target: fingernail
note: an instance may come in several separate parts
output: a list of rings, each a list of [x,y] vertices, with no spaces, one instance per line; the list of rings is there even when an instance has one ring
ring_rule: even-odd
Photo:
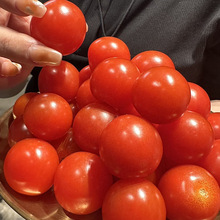
[[[32,45],[29,49],[29,56],[32,61],[37,64],[40,65],[45,66],[43,65],[48,65],[52,66],[59,65],[62,59],[62,54],[57,51],[47,47],[39,45]]]
[[[47,9],[45,5],[39,1],[35,0],[30,0],[24,1],[18,0],[16,3],[17,8],[22,12],[28,15],[31,15],[37,17],[43,17],[43,16],[46,12]]]
[[[8,61],[2,63],[1,71],[0,75],[3,76],[8,77],[17,75],[20,71],[21,71],[22,67],[20,64]]]

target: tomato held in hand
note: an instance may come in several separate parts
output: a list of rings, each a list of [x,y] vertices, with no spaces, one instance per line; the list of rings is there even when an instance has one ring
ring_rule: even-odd
[[[154,67],[140,75],[136,81],[133,87],[132,95],[133,103],[135,107],[142,117],[154,123],[158,124],[163,123],[167,123],[179,117],[183,114],[187,107],[190,101],[190,90],[189,85],[185,78],[176,70],[172,68],[166,67]]]
[[[39,91],[42,93],[53,93],[57,94],[61,96],[69,102],[71,102],[74,100],[79,87],[79,71],[70,63],[66,61],[61,61],[61,64],[58,66],[46,66],[41,69],[38,79],[38,83]]]
[[[165,157],[176,164],[195,163],[202,158],[208,155],[214,140],[214,136],[212,128],[210,124],[204,117],[199,114],[195,112],[190,111],[186,111],[181,117],[172,122],[166,124],[162,124],[157,127],[157,131],[158,130],[163,142],[163,146],[164,152]]]
[[[88,50],[88,57],[89,65],[92,71],[94,70],[97,65],[103,61],[108,58],[114,57],[121,58],[125,59],[130,60],[131,57],[129,49],[127,45],[121,40],[119,38],[107,36],[108,37],[103,37],[99,38],[94,41],[93,41]]]
[[[69,212],[80,215],[85,214],[89,214],[96,211],[101,208],[104,197],[107,191],[113,182],[112,176],[109,173],[99,157],[95,154],[87,152],[76,152],[66,157],[60,164],[56,172],[54,182],[54,190],[56,198],[59,203],[63,208]]]
[[[111,186],[106,195],[103,203],[102,210],[103,220],[146,220],[166,220],[166,209],[164,201],[162,196],[160,192],[157,187],[148,180],[138,179],[133,179],[131,180],[120,180]]]
[[[65,135],[70,128],[72,124],[73,116],[72,110],[69,104],[65,99],[58,95],[53,93],[42,93],[32,98],[28,103],[25,109],[23,117],[25,124],[30,132],[35,136],[41,139],[46,140],[54,140],[59,138]]]
[[[13,189],[19,193],[27,195],[39,195],[47,191],[53,184],[55,172],[57,168],[59,163],[59,159],[56,151],[53,146],[46,142],[39,139],[33,138],[27,138],[16,143],[9,151],[6,156],[4,163],[4,174],[7,182]]]
[[[121,115],[111,121],[106,128],[102,132],[99,144],[100,150],[100,156],[106,166],[113,175],[119,178],[126,178],[145,177],[154,172],[158,166],[160,162],[162,155],[163,148],[161,139],[157,131],[150,123],[139,117],[132,115]]]
[[[45,3],[46,8],[47,6],[47,11],[42,18],[33,17],[31,21],[30,28],[31,36],[38,40],[47,46],[59,51],[64,55],[70,54],[76,51],[80,47],[84,40],[86,33],[86,23],[85,18],[82,12],[76,5],[69,1],[65,0],[51,0]]]
[[[113,107],[119,109],[123,107],[127,106],[132,103],[131,96],[132,88],[136,80],[140,73],[138,69],[135,64],[134,64],[129,60],[124,59],[120,58],[110,58],[105,60],[98,65],[93,72],[90,80],[91,90],[92,93],[97,100],[104,102]]]
[[[135,64],[136,64],[139,69],[141,73],[148,71],[150,68],[160,66],[165,66],[176,69],[173,62],[169,56],[159,51],[148,50],[150,51],[145,51],[138,54],[134,57],[133,57],[131,61]]]
[[[217,215],[219,211],[220,197],[219,185],[213,176],[206,170],[201,167],[193,165],[181,165],[183,166],[178,166],[169,170],[164,174],[160,180],[158,187],[165,201],[167,212],[167,218],[170,220],[177,220],[175,219],[184,220],[213,220]]]

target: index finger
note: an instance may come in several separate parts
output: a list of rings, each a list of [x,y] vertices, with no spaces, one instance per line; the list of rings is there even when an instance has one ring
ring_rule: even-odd
[[[0,7],[12,13],[22,16],[33,15],[31,16],[41,17],[45,14],[46,10],[46,7],[40,1],[36,0],[0,0]]]

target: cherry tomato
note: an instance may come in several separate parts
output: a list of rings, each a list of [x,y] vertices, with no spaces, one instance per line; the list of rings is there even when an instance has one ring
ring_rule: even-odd
[[[220,199],[220,195],[219,186],[217,182],[213,176],[206,170],[201,167],[193,165],[181,165],[173,168],[169,170],[164,174],[160,180],[158,187],[165,201],[167,212],[167,218],[170,220],[177,220],[175,219],[184,220],[213,220],[217,216],[219,209]]]
[[[117,58],[109,58],[100,63],[95,69],[92,74],[90,81],[91,91],[95,98],[100,101],[108,104],[115,108],[121,108],[130,104],[131,104],[131,94],[133,85],[135,81],[140,74],[138,68],[130,61],[125,59]]]
[[[80,85],[80,86],[77,92],[76,97],[76,103],[79,109],[80,109],[87,105],[91,103],[94,103],[99,102],[94,96],[91,91],[90,83],[90,79],[89,79],[85,81]]]
[[[172,68],[166,67],[154,67],[145,72],[138,78],[134,84],[132,94],[133,103],[135,107],[142,117],[154,123],[158,124],[163,123],[167,123],[179,117],[183,114],[187,107],[189,103],[190,99],[190,90],[189,85],[185,78],[176,70]]]
[[[220,139],[216,139],[214,142],[212,147],[208,155],[200,160],[198,163],[201,166],[211,173],[215,178],[220,186]]]
[[[176,69],[175,68],[174,64],[171,58],[167,55],[162,52],[158,51],[150,50],[149,51],[145,51],[138,54],[134,57],[133,57],[131,61],[136,64],[139,69],[141,73],[148,71],[150,68],[158,66],[165,66]]]
[[[4,165],[4,174],[7,182],[13,189],[19,193],[27,195],[38,195],[43,193],[50,189],[53,185],[54,175],[59,163],[59,159],[56,150],[50,144],[45,141],[39,139],[33,138],[27,138],[16,143],[8,152],[5,158]]]
[[[141,220],[166,220],[166,209],[164,201],[162,196],[160,192],[157,187],[148,180],[138,179],[133,179],[131,180],[120,180],[113,184],[108,191],[105,197],[102,208],[102,212],[103,220],[132,220],[136,219]]]
[[[76,152],[66,157],[60,164],[56,172],[54,182],[54,190],[56,198],[59,203],[63,208],[69,212],[76,214],[89,214],[96,211],[101,208],[104,197],[107,191],[113,182],[112,176],[109,173],[99,157],[95,154],[87,152]]]
[[[28,92],[30,93],[25,93],[18,98],[15,102],[13,106],[13,114],[17,117],[19,117],[23,115],[24,111],[25,108],[27,104],[31,98],[38,94],[39,93],[32,92]]]
[[[31,21],[30,28],[31,36],[38,40],[47,46],[57,50],[63,54],[63,55],[67,55],[72,53],[76,51],[80,47],[84,40],[86,33],[86,23],[85,18],[82,12],[76,5],[69,1],[65,0],[50,0],[45,3],[46,8],[47,6],[47,11],[42,18],[33,17]]]
[[[200,86],[194,83],[190,82],[189,83],[189,84],[191,92],[191,98],[189,104],[187,108],[189,110],[194,111],[200,114],[206,118],[207,118],[210,112],[211,106],[210,98],[209,97],[206,91]]]
[[[162,157],[163,148],[161,139],[156,129],[149,123],[143,119],[139,117],[132,115],[121,115],[111,121],[108,125],[103,131],[101,135],[99,144],[100,150],[100,156],[106,166],[113,175],[119,178],[124,178],[145,177],[154,172],[159,164]]]
[[[82,83],[90,78],[92,73],[91,69],[89,65],[86,66],[79,71],[79,83],[81,86]]]
[[[125,59],[130,60],[131,57],[129,49],[127,45],[121,40],[119,38],[107,36],[108,37],[102,37],[97,39],[89,46],[88,53],[88,57],[89,65],[92,71],[94,70],[97,65],[103,61],[108,58],[115,57],[121,58]]]
[[[38,83],[39,91],[42,93],[53,93],[57,94],[61,96],[69,102],[71,102],[74,100],[79,87],[79,71],[70,63],[66,61],[62,61],[60,65],[58,66],[44,66],[40,72],[38,79]]]
[[[79,111],[76,116],[73,122],[73,135],[77,144],[82,150],[87,151],[94,153],[99,154],[99,147],[98,143],[102,132],[107,125],[116,117],[116,113],[114,109],[111,107],[104,104],[97,103],[93,103],[86,106]]]
[[[199,114],[195,112],[190,111],[186,111],[181,117],[172,122],[165,124],[160,124],[157,128],[162,139],[163,143],[164,155],[171,161],[177,164],[191,163],[195,163],[203,157],[207,156],[210,150],[214,140],[214,136],[213,131],[210,124],[204,117]]]
[[[17,143],[17,142],[26,138],[32,138],[34,137],[27,128],[25,124],[24,125],[23,117],[21,116],[15,118],[10,125],[8,132],[8,143],[10,147],[11,147]]]
[[[215,139],[220,139],[220,112],[211,112],[208,117],[207,119],[211,125],[213,130]]]
[[[28,103],[25,109],[23,117],[24,118],[24,122],[27,127],[32,134],[37,137],[44,140],[54,140],[59,138],[65,135],[70,128],[72,124],[73,117],[72,110],[69,104],[65,99],[58,95],[53,93],[42,93],[32,98]]]

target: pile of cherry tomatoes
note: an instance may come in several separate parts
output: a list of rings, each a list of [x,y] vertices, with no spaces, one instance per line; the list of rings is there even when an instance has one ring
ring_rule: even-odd
[[[8,141],[10,148],[4,162],[4,174],[8,184],[16,191],[27,196],[33,196],[42,194],[53,188],[57,201],[66,211],[78,215],[87,215],[102,209],[102,220],[109,220],[163,220],[167,219],[174,220],[213,220],[218,214],[220,206],[220,113],[214,113],[210,111],[210,100],[205,90],[195,83],[189,82],[178,71],[170,57],[159,51],[144,51],[131,58],[129,49],[125,43],[116,37],[101,37],[93,42],[89,47],[88,54],[89,65],[78,71],[73,65],[63,60],[59,66],[46,66],[41,69],[38,84],[40,93],[28,93],[21,96],[13,106],[14,119],[9,128]],[[46,23],[43,19],[35,18],[32,24],[33,35],[47,45],[53,47],[53,39],[46,36],[38,37]],[[65,10],[69,7],[76,8],[74,4],[67,6],[66,0],[54,0],[47,3],[49,17],[57,6]],[[86,24],[82,17],[82,22],[78,25],[84,28],[79,38],[71,53],[79,48],[85,37]],[[71,52],[61,46],[58,50],[63,51],[64,55]],[[58,37],[55,44],[60,46]],[[61,39],[62,42],[75,42]],[[42,39],[47,38],[48,42]]]

